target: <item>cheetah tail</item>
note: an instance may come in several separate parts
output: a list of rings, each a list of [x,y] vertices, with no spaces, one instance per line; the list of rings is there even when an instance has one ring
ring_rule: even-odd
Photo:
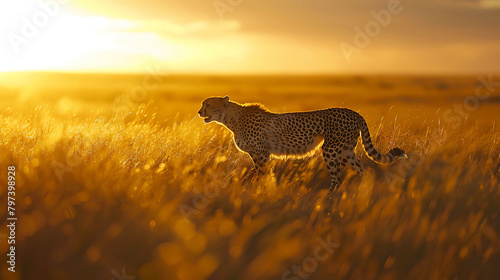
[[[362,121],[362,125],[360,131],[361,136],[365,151],[368,156],[374,161],[381,164],[390,164],[397,158],[408,158],[404,151],[398,148],[394,148],[390,150],[387,154],[383,155],[378,152],[374,147],[372,143],[368,127],[363,118]]]

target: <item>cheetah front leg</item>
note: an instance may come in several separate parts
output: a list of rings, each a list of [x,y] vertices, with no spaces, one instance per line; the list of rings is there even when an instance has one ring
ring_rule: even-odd
[[[270,154],[262,153],[256,153],[254,152],[249,154],[253,160],[254,166],[243,178],[242,181],[245,182],[256,180],[263,176],[269,171],[269,167],[268,162],[269,162]]]
[[[250,155],[254,163],[254,166],[257,176],[262,176],[269,172],[268,164],[270,157],[270,153],[267,151],[261,151],[259,152],[254,152],[250,153]]]
[[[268,165],[270,158],[270,153],[263,141],[257,141],[256,143],[247,140],[248,138],[243,135],[238,134],[238,135],[234,134],[234,140],[239,149],[249,154],[252,159],[254,164],[254,168],[243,178],[243,181],[247,181],[249,179],[253,180],[266,174],[269,170]],[[252,142],[251,146],[247,143]]]

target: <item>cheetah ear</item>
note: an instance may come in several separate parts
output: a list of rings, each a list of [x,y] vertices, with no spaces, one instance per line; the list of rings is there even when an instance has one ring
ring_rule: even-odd
[[[229,101],[229,97],[227,94],[224,98],[224,101],[227,103]]]

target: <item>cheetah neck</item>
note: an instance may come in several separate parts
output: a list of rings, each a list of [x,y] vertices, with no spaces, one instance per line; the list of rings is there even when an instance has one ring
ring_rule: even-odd
[[[226,106],[225,113],[222,118],[221,123],[229,129],[234,132],[236,130],[241,116],[242,110],[243,109],[241,105],[231,102],[229,102]]]

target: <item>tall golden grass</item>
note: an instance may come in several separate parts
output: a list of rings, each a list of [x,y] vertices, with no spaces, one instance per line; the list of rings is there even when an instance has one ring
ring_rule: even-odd
[[[62,113],[49,104],[31,109],[13,106],[0,112],[0,161],[4,171],[0,171],[0,182],[7,182],[7,165],[16,165],[17,238],[18,272],[10,273],[5,262],[0,263],[1,279],[115,279],[124,272],[139,279],[495,279],[500,275],[500,172],[500,131],[495,113],[500,107],[493,102],[482,104],[459,123],[443,121],[443,112],[467,96],[455,96],[452,88],[437,97],[421,94],[426,101],[391,99],[393,89],[402,94],[406,88],[386,85],[381,95],[356,97],[330,96],[311,86],[314,94],[285,99],[286,89],[271,95],[266,92],[247,97],[235,88],[232,92],[238,102],[259,101],[276,110],[320,109],[317,104],[341,106],[343,102],[366,117],[376,148],[383,153],[397,145],[408,153],[409,158],[390,166],[379,166],[369,160],[358,147],[357,156],[372,170],[363,179],[351,172],[340,189],[332,194],[328,192],[329,177],[319,152],[308,158],[274,160],[276,173],[253,182],[242,182],[251,167],[251,160],[234,146],[230,132],[216,124],[205,125],[196,115],[199,104],[207,95],[198,92],[181,106],[162,103],[160,89],[126,116],[99,109],[99,105],[85,104],[79,112],[67,111]],[[7,254],[8,246],[4,239],[0,244],[1,255]],[[6,202],[7,187],[0,189],[0,201]],[[324,249],[323,242],[336,243],[333,250]],[[0,217],[7,217],[6,207],[0,207]],[[475,93],[472,82],[464,92]],[[376,88],[366,86],[364,90],[373,92]]]

